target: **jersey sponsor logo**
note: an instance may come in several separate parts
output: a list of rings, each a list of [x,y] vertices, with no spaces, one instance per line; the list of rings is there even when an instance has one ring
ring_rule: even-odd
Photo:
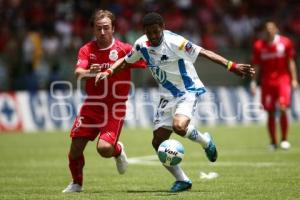
[[[109,63],[101,63],[100,65],[99,63],[100,70],[106,69],[110,68],[111,64]]]
[[[167,77],[166,72],[162,70],[158,67],[150,67],[152,68],[148,68],[150,69],[153,76],[160,84],[164,84],[166,81]]]
[[[284,52],[273,52],[271,53],[263,53],[261,54],[261,58],[262,60],[266,60],[271,59],[284,57]]]
[[[276,51],[274,52],[270,52],[265,48],[262,49],[261,54],[261,59],[264,60],[279,58],[281,58],[285,56],[285,48],[284,44],[280,43],[276,44]]]
[[[118,60],[118,54],[117,50],[111,50],[109,55],[109,59],[112,61],[114,61]]]

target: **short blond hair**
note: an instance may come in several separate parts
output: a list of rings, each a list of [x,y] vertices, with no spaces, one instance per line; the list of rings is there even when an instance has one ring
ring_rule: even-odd
[[[90,23],[93,28],[94,24],[95,21],[106,17],[110,19],[113,27],[115,26],[115,19],[116,21],[115,15],[111,12],[107,10],[97,9],[93,14],[91,18]]]

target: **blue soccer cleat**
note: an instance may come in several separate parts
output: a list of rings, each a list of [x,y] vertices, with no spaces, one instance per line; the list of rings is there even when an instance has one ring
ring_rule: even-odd
[[[209,139],[210,137],[210,140],[207,147],[205,148],[204,149],[206,153],[207,158],[212,162],[215,162],[217,159],[218,155],[216,147],[212,138],[210,134],[209,133],[205,133],[205,134]]]
[[[173,186],[171,187],[170,192],[181,192],[186,191],[191,189],[192,185],[192,184],[191,180],[186,180],[188,181],[178,181],[174,182]]]

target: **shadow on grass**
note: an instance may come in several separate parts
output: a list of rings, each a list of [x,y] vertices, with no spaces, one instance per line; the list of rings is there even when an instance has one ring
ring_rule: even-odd
[[[142,195],[143,193],[148,195],[159,196],[171,196],[179,194],[177,193],[172,193],[168,191],[164,190],[130,190],[115,192],[117,191],[110,191],[92,190],[88,190],[90,191],[85,191],[82,193],[89,194],[87,193],[94,194],[100,194],[105,196],[109,196],[113,193],[117,193],[121,194],[122,193]]]
[[[145,193],[149,194],[153,193],[153,195],[160,196],[173,196],[184,193],[201,193],[205,191],[197,190],[191,190],[180,192],[176,192],[178,193],[171,192],[167,190],[128,190],[125,192],[133,194],[141,194]]]
[[[150,195],[148,194],[155,196],[175,196],[179,193],[172,193],[168,191],[164,190],[127,190],[126,192],[129,194],[138,194],[140,195],[145,194]]]

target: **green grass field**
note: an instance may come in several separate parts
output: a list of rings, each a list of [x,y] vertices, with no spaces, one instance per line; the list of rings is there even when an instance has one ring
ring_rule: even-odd
[[[162,199],[201,199],[205,200],[212,199],[235,199],[239,200],[246,199],[266,199],[291,200],[300,199],[300,124],[295,124],[290,127],[290,140],[293,147],[288,151],[279,150],[275,152],[269,151],[267,147],[268,141],[266,130],[264,126],[242,126],[228,127],[224,126],[212,127],[204,127],[200,129],[211,132],[217,144],[219,152],[219,160],[214,164],[209,163],[199,145],[178,137],[173,136],[184,144],[186,151],[182,166],[193,182],[192,191],[175,194],[167,192],[174,180],[155,158],[151,145],[152,134],[150,129],[124,129],[121,138],[126,147],[128,157],[140,161],[144,159],[144,161],[130,165],[126,174],[121,176],[117,173],[113,159],[105,159],[98,156],[95,148],[96,142],[89,143],[85,152],[86,164],[84,170],[84,192],[73,194],[62,194],[61,192],[71,180],[68,168],[67,156],[70,140],[67,132],[58,132],[34,134],[0,134],[0,200],[13,199],[70,199],[74,200],[81,199],[120,199],[124,200],[153,199],[157,200]],[[207,172],[217,172],[220,176],[212,180],[202,180],[199,176],[200,171]]]

